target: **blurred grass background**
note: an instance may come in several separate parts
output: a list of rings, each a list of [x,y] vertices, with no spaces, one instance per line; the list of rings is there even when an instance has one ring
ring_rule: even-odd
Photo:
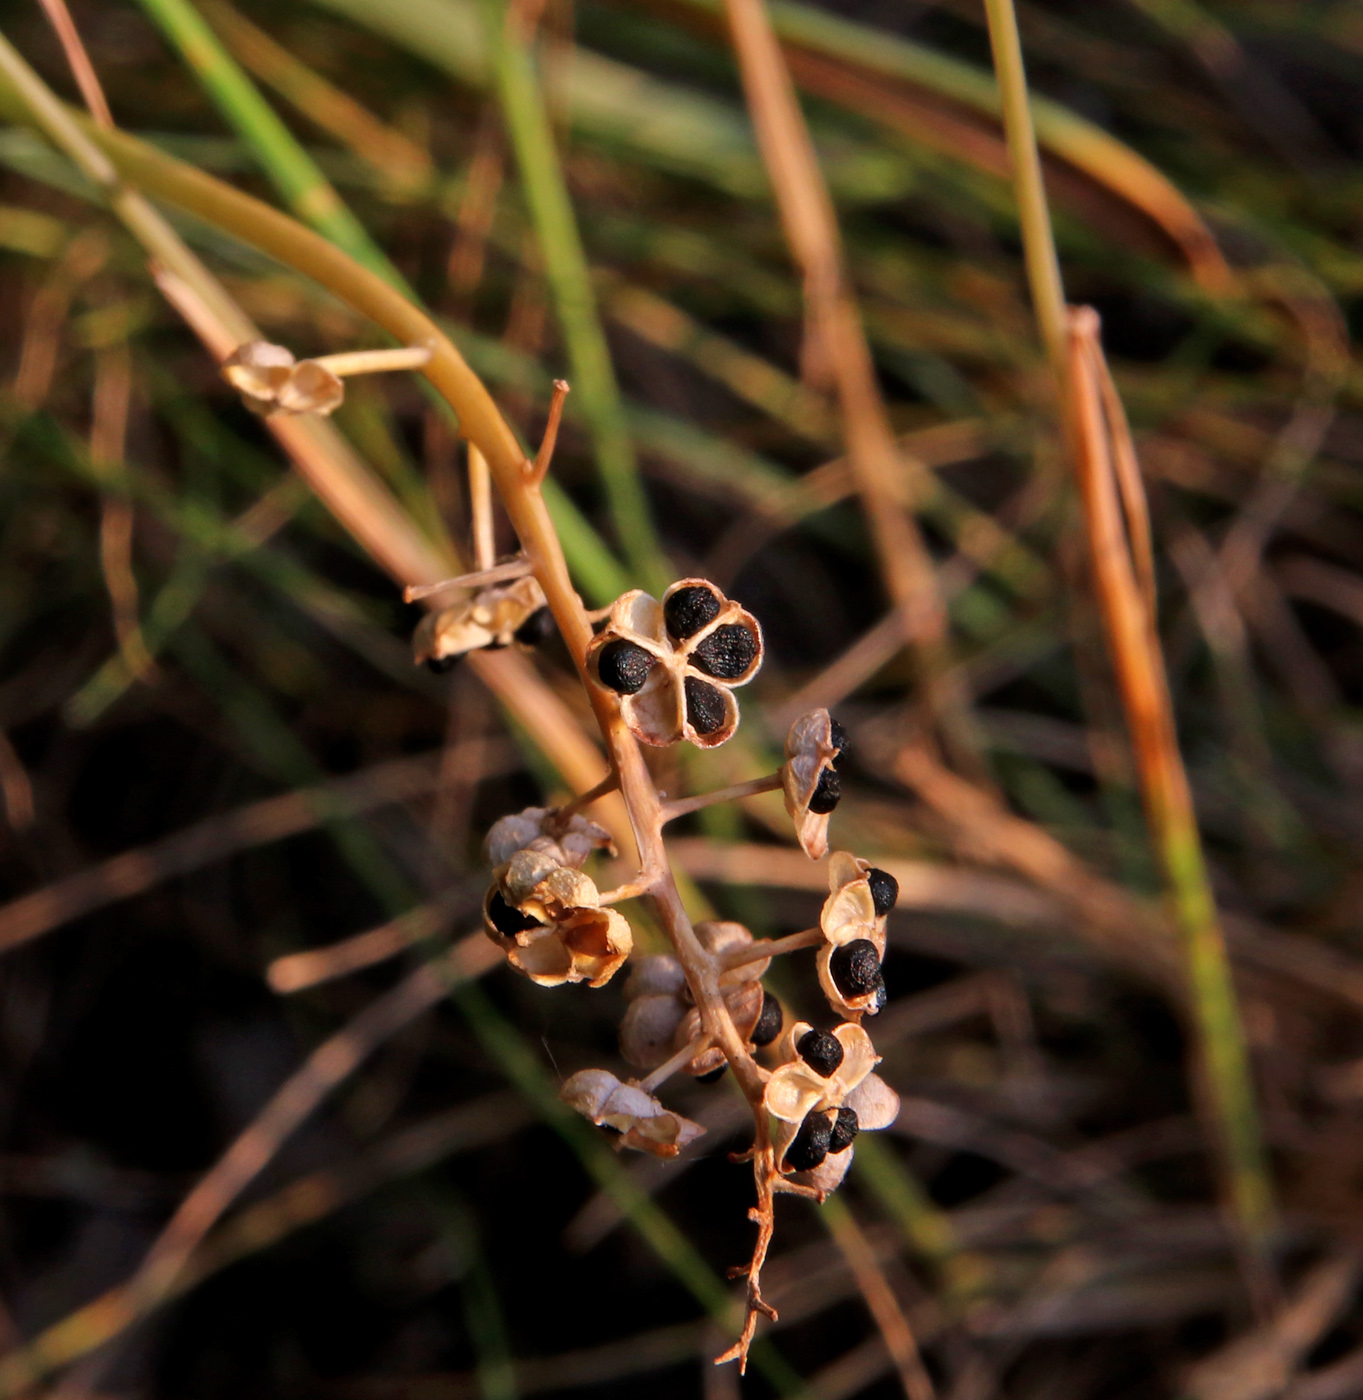
[[[1350,341],[1363,308],[1363,20],[1354,4],[1026,3],[1019,13],[1068,298],[1098,307],[1151,495],[1165,653],[1201,828],[1230,945],[1280,1203],[1278,1311],[1252,1315],[1193,1097],[1155,901],[1160,887],[1085,567],[1082,531],[1028,296],[980,5],[772,5],[829,184],[905,470],[895,488],[920,518],[949,615],[952,666],[981,750],[973,785],[903,757],[920,685],[855,502],[828,373],[805,354],[804,311],[717,7],[708,0],[522,5],[537,46],[485,43],[502,11],[461,0],[287,0],[277,5],[93,0],[72,10],[122,129],[293,214],[421,300],[447,328],[527,443],[537,441],[555,374],[573,381],[550,501],[589,606],[630,585],[704,573],[760,616],[770,645],[737,741],[711,755],[658,757],[660,787],[719,785],[765,772],[800,709],[833,705],[858,748],[833,838],[902,876],[876,1044],[906,1107],[892,1135],[860,1146],[843,1213],[782,1201],[768,1291],[783,1314],[740,1392],[838,1397],[902,1394],[876,1276],[915,1333],[942,1396],[1340,1398],[1363,1393],[1363,1027],[1360,861],[1363,385]],[[707,1361],[723,1345],[724,1271],[749,1249],[742,1102],[719,1089],[669,1092],[710,1134],[683,1164],[620,1162],[552,1107],[560,1076],[614,1059],[619,990],[542,992],[499,971],[447,1004],[423,961],[477,925],[480,833],[504,811],[565,790],[526,729],[508,724],[470,669],[437,679],[409,663],[416,613],[310,494],[155,289],[142,255],[87,181],[6,103],[1,141],[0,786],[0,1064],[0,1344],[10,1351],[129,1277],[189,1188],[337,1036],[365,1047],[355,1071],[272,1146],[263,1172],[196,1248],[172,1294],[70,1329],[56,1393],[327,1396],[738,1395],[739,1381]],[[408,376],[354,381],[335,422],[436,549],[468,536],[456,427]],[[673,849],[701,904],[772,934],[811,923],[824,875],[793,852],[778,800],[681,826]],[[378,342],[371,327],[317,284],[210,222],[167,207],[173,222],[270,338],[304,355]],[[274,960],[374,930],[393,961],[284,997],[265,977]],[[62,96],[78,95],[39,7],[10,6],[3,32]],[[774,983],[793,1013],[818,1009],[811,969],[796,960]],[[535,663],[554,692],[586,713],[555,643]]]

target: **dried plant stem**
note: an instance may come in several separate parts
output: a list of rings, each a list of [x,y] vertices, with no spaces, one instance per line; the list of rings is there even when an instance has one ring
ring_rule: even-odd
[[[58,37],[83,99],[97,125],[110,130],[114,125],[111,111],[95,70],[64,0],[39,0]]]
[[[637,1087],[650,1094],[675,1073],[710,1046],[710,1037],[703,1033],[651,1072]]]
[[[878,387],[870,348],[848,283],[835,212],[792,81],[763,0],[726,0],[726,13],[757,138],[774,190],[787,242],[803,274],[806,306],[816,345],[811,347],[823,374],[832,378],[837,392],[850,469],[859,492],[884,582],[919,660],[929,711],[960,759],[973,764],[976,747],[969,735],[968,706],[947,660],[947,617],[936,588],[930,556],[912,513],[899,505],[896,483],[907,470]]]
[[[409,370],[421,368],[429,361],[431,352],[427,346],[413,346],[374,349],[334,353],[316,357],[314,362],[340,377],[371,373]]]
[[[531,565],[526,559],[518,559],[430,584],[406,586],[403,591],[403,601],[410,603],[453,590],[471,590],[524,577],[534,571]]]
[[[749,945],[733,949],[721,957],[725,971],[777,956],[818,946],[823,942],[825,936],[821,928],[815,927],[775,939],[758,940]]]
[[[1132,742],[1148,822],[1171,896],[1175,921],[1182,934],[1201,1064],[1201,1086],[1217,1128],[1231,1203],[1246,1245],[1256,1256],[1265,1252],[1274,1217],[1271,1182],[1260,1133],[1247,1051],[1223,936],[1210,886],[1186,774],[1178,748],[1171,700],[1155,623],[1131,558],[1109,442],[1116,426],[1105,417],[1098,319],[1090,307],[1069,313],[1069,369],[1079,483],[1091,551],[1093,582]]]
[[[689,798],[670,801],[663,806],[663,821],[668,822],[711,806],[735,801],[780,789],[783,783],[780,772],[759,778],[749,780]]]

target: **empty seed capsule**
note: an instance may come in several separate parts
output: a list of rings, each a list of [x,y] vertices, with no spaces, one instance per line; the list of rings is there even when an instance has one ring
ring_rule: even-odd
[[[785,1165],[790,1169],[801,1171],[811,1170],[820,1165],[828,1154],[833,1125],[827,1113],[815,1110],[807,1114],[785,1153]]]
[[[828,1150],[831,1155],[841,1152],[851,1145],[859,1130],[858,1114],[852,1109],[844,1106],[839,1108],[831,1131]]]
[[[817,1073],[825,1078],[832,1076],[842,1064],[844,1057],[844,1048],[837,1038],[825,1031],[810,1030],[801,1037],[796,1046],[797,1054]]]
[[[860,997],[872,991],[880,974],[880,960],[875,946],[869,939],[857,939],[833,949],[828,968],[839,993],[848,998]]]
[[[899,883],[889,872],[873,867],[867,871],[867,879],[877,916],[884,916],[896,905],[899,893]]]
[[[823,769],[815,790],[808,803],[808,809],[817,815],[825,815],[832,812],[837,806],[841,798],[841,785],[839,775],[832,767]]]
[[[696,645],[691,654],[692,663],[706,674],[720,679],[735,680],[747,672],[758,655],[758,641],[748,629],[738,624],[727,624],[717,628]]]
[[[664,607],[664,618],[668,633],[678,640],[686,640],[701,630],[719,615],[721,604],[713,590],[702,585],[687,585],[675,590],[666,600]]]
[[[684,689],[688,722],[699,735],[706,735],[716,732],[724,726],[727,715],[723,695],[718,689],[688,675],[684,683]]]
[[[756,1047],[761,1048],[770,1044],[779,1035],[783,1025],[783,1013],[779,1000],[768,991],[764,991],[763,1005],[758,1021],[750,1036],[751,1043]]]
[[[492,894],[487,907],[489,919],[498,932],[509,938],[515,934],[544,926],[541,921],[522,912],[506,902],[499,890]]]
[[[604,647],[599,655],[597,669],[602,684],[621,695],[634,695],[642,689],[655,663],[655,658],[641,647],[628,641],[617,640]]]

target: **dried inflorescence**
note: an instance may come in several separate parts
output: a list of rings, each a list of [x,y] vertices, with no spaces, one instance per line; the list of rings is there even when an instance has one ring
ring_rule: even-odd
[[[894,877],[845,851],[834,852],[829,864],[830,894],[821,911],[820,928],[825,939],[815,959],[820,983],[830,1003],[839,1014],[849,1017],[877,1013],[884,1004],[886,993],[881,967],[885,952],[887,915],[898,899],[898,884]]]
[[[562,1098],[624,1146],[672,1157],[702,1130],[661,1103],[654,1092],[672,1073],[685,1072],[704,1082],[731,1067],[754,1112],[754,1144],[744,1157],[754,1163],[758,1240],[747,1272],[749,1318],[730,1356],[745,1361],[758,1315],[775,1316],[761,1297],[760,1274],[774,1227],[773,1195],[786,1190],[819,1199],[841,1183],[859,1131],[889,1126],[900,1108],[895,1093],[872,1071],[878,1059],[861,1019],[885,1003],[886,916],[898,897],[894,877],[847,852],[836,852],[829,862],[830,892],[817,930],[757,943],[745,926],[712,919],[689,928],[676,900],[658,900],[674,951],[637,958],[623,988],[627,1006],[619,1029],[622,1059],[647,1077],[625,1082],[606,1069],[580,1070],[563,1085]],[[589,679],[618,697],[620,720],[635,738],[653,746],[685,740],[708,748],[727,741],[739,722],[732,689],[755,675],[764,655],[761,631],[754,618],[704,579],[683,579],[667,590],[661,601],[635,589],[619,598],[587,647],[584,664]],[[495,878],[485,902],[486,930],[506,952],[510,965],[542,986],[584,980],[602,986],[630,955],[632,938],[624,918],[604,905],[602,895],[581,869],[595,851],[612,850],[605,830],[569,809],[533,808],[499,820],[487,835],[485,853]],[[841,797],[838,763],[846,755],[843,728],[823,708],[803,716],[790,728],[779,781],[802,848],[812,859],[828,853],[828,817]],[[762,985],[773,947],[778,953],[816,945],[819,981],[840,1021],[831,1032],[800,1022],[782,1037],[784,1018],[780,1002]],[[652,794],[630,806],[641,851],[652,845],[639,879],[606,895],[606,903],[658,890],[667,877],[660,822],[667,820]],[[771,789],[779,779],[760,780],[721,791],[719,799]],[[618,782],[629,804],[620,765],[597,793]],[[759,1051],[776,1052],[773,1068],[758,1062]],[[675,804],[673,814],[696,809],[697,799]]]
[[[243,343],[222,364],[221,373],[241,394],[246,405],[259,415],[313,413],[329,415],[345,400],[343,380],[325,366],[310,358],[298,361],[286,347],[260,340]]]
[[[447,670],[461,657],[474,650],[505,648],[513,643],[532,648],[552,635],[553,622],[540,585],[532,575],[478,589],[462,599],[422,618],[413,635],[414,660],[438,672]]]
[[[675,1157],[680,1150],[705,1132],[702,1125],[664,1108],[659,1101],[638,1087],[621,1081],[607,1071],[589,1068],[572,1075],[560,1089],[560,1098],[596,1124],[620,1134],[616,1145],[648,1152],[659,1157]]]
[[[821,859],[827,852],[829,818],[841,798],[841,782],[837,764],[847,754],[848,742],[844,727],[823,708],[802,715],[790,726],[785,743],[785,761],[781,769],[782,787],[786,808],[795,823],[797,837],[804,852],[813,860]]]
[[[601,907],[598,889],[590,878],[548,850],[518,849],[505,864],[497,867],[483,906],[485,931],[506,952],[509,964],[541,987],[584,981],[600,988],[614,976],[633,948],[632,932],[626,920],[614,909]]]
[[[767,1083],[762,1103],[772,1120],[772,1138],[777,1170],[825,1194],[835,1188],[845,1175],[852,1158],[852,1144],[859,1131],[884,1128],[893,1122],[899,1111],[898,1097],[872,1070],[879,1061],[866,1030],[848,1021],[825,1033],[804,1022],[796,1022],[781,1043],[781,1063]]]
[[[671,585],[660,602],[641,590],[631,590],[614,602],[603,630],[593,639],[586,657],[591,678],[620,697],[620,711],[631,733],[642,742],[660,747],[683,739],[706,749],[724,743],[736,730],[740,713],[731,689],[751,681],[763,661],[762,632],[755,618],[705,579],[685,579]]]

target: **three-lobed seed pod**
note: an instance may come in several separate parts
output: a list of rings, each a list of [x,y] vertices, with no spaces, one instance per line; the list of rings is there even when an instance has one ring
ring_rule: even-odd
[[[706,749],[724,743],[737,729],[739,713],[732,689],[750,682],[762,663],[764,648],[760,626],[754,617],[705,579],[682,579],[669,588],[660,602],[641,590],[631,590],[617,599],[603,628],[588,647],[587,666],[592,679],[618,696],[623,719],[636,738],[647,744],[664,747],[683,739]]]
[[[827,853],[829,817],[841,798],[841,779],[836,765],[848,750],[848,740],[842,725],[821,708],[801,716],[789,728],[785,744],[785,759],[781,772],[783,796],[787,810],[792,818],[801,847],[811,859],[820,859]]]
[[[892,875],[847,852],[835,852],[829,863],[830,894],[821,911],[820,925],[825,941],[815,957],[820,984],[834,1009],[841,1015],[875,1014],[884,1006],[886,996],[882,968],[886,945],[886,920],[898,897],[898,884]]]

